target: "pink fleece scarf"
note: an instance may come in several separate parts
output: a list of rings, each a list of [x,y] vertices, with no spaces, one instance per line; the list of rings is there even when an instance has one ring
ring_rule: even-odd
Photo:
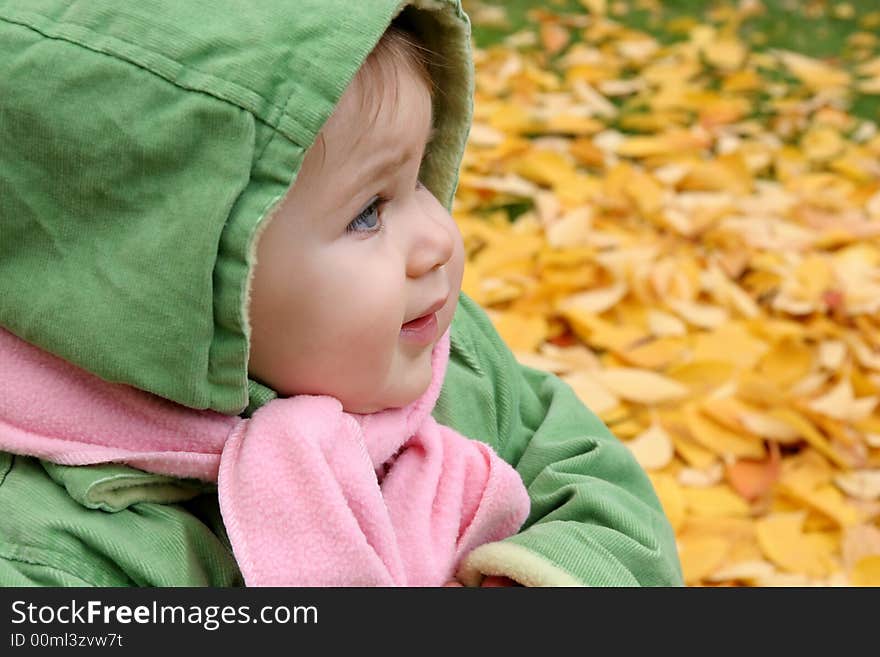
[[[244,580],[248,586],[439,586],[452,579],[460,561],[476,546],[514,534],[528,514],[529,500],[519,475],[488,447],[436,422],[430,414],[440,391],[448,359],[449,335],[445,334],[432,353],[433,377],[427,392],[408,406],[367,415],[348,414],[334,397],[306,395],[274,399],[248,419],[190,409],[126,385],[108,383],[0,329],[0,449],[68,465],[120,462],[150,472],[217,482],[222,516]]]

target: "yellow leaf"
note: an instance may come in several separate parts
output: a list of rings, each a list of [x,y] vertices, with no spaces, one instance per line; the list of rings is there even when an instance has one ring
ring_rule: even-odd
[[[734,283],[730,281],[718,267],[711,267],[704,278],[704,285],[713,297],[720,303],[725,304],[745,317],[750,318],[757,318],[761,312],[758,306],[744,290]]]
[[[840,467],[848,470],[849,466],[848,461],[836,452],[825,437],[803,415],[789,408],[777,408],[770,411],[770,415],[788,425],[796,431],[813,447],[820,453]]]
[[[851,82],[851,77],[848,73],[817,60],[797,53],[786,51],[777,51],[777,55],[786,67],[807,86],[814,91],[822,91],[830,88],[845,87]]]
[[[512,163],[511,168],[513,172],[522,177],[538,184],[550,187],[562,180],[575,174],[574,165],[563,155],[555,151],[534,149],[525,156]]]
[[[708,61],[714,66],[723,70],[732,71],[738,70],[742,65],[747,55],[747,50],[743,44],[737,39],[733,38],[724,38],[707,44],[703,51]]]
[[[683,572],[684,580],[686,585],[695,585],[699,583],[718,569],[726,557],[729,547],[725,539],[708,536],[692,536],[684,534],[678,537],[678,550]]]
[[[751,519],[746,517],[720,516],[690,516],[686,520],[681,532],[693,535],[701,535],[716,536],[725,538],[729,544],[744,543],[751,542],[755,537],[755,532]]]
[[[568,209],[574,208],[593,201],[600,195],[601,183],[594,177],[578,173],[567,176],[561,176],[555,183],[553,188],[563,206]]]
[[[633,417],[628,417],[608,425],[612,433],[619,438],[627,440],[628,444],[637,436],[645,430],[644,422],[637,418]],[[656,469],[663,469],[664,465]]]
[[[855,399],[849,378],[843,376],[836,386],[826,394],[809,402],[809,408],[828,417],[845,421],[858,421],[865,418],[871,414],[879,401],[875,396]]]
[[[595,413],[600,415],[606,411],[616,408],[619,404],[619,398],[591,374],[583,370],[561,378],[570,385],[580,400]]]
[[[666,199],[667,193],[663,186],[650,175],[641,172],[635,171],[625,185],[624,190],[631,201],[636,206],[643,217],[650,219],[663,208]]]
[[[601,131],[605,126],[603,123],[596,119],[590,117],[582,116],[569,112],[562,112],[547,119],[543,131],[554,134],[561,134],[577,136],[581,136],[592,135]]]
[[[835,157],[843,151],[845,144],[839,132],[833,128],[826,126],[815,126],[803,135],[801,139],[801,147],[803,152],[810,161],[817,162],[823,162]]]
[[[852,497],[864,500],[876,500],[880,499],[880,470],[863,470],[844,473],[835,476],[834,481],[837,486],[844,492]]]
[[[600,318],[592,313],[584,312],[575,307],[560,310],[560,314],[571,324],[572,329],[586,344],[594,347],[619,351],[627,348],[634,343],[646,337],[644,331],[636,327],[615,325]]]
[[[813,365],[813,351],[801,341],[794,339],[784,339],[777,343],[763,356],[758,365],[758,372],[774,385],[783,388],[790,386],[810,373]]]
[[[838,340],[825,340],[819,344],[819,361],[822,367],[831,371],[835,371],[839,369],[843,363],[847,352],[845,342]]]
[[[734,71],[725,76],[722,85],[722,89],[726,92],[732,93],[756,91],[763,87],[764,82],[760,76],[753,69],[746,69],[744,70]]]
[[[682,128],[690,124],[690,113],[680,108],[656,108],[649,112],[634,112],[621,115],[618,122],[621,129],[633,132],[661,132],[672,126],[678,126]],[[673,155],[675,151],[667,153],[658,148],[656,154],[661,156],[666,155]]]
[[[813,489],[803,487],[792,481],[784,478],[778,484],[779,491],[805,504],[810,508],[824,515],[842,528],[856,525],[863,519],[860,511],[846,502],[839,490],[830,485],[823,485]]]
[[[728,321],[729,315],[726,309],[717,306],[681,300],[669,299],[665,303],[680,316],[684,320],[698,327],[710,329],[719,327]]]
[[[641,466],[647,470],[659,470],[665,468],[672,460],[674,453],[673,446],[670,438],[662,426],[654,424],[636,437],[625,443]]]
[[[775,567],[770,562],[762,560],[755,560],[753,561],[742,561],[720,568],[713,573],[707,579],[712,582],[735,581],[741,581],[755,586],[758,581],[772,577],[776,572]]]
[[[599,167],[603,165],[605,161],[605,153],[594,144],[592,139],[582,137],[574,140],[570,144],[569,151],[574,158],[582,165],[588,167]]]
[[[486,306],[486,302],[482,292],[482,277],[479,271],[476,267],[465,267],[462,282],[462,290],[477,303],[484,307]]]
[[[755,435],[784,444],[794,444],[800,437],[800,433],[788,424],[768,414],[755,411],[748,411],[739,415],[739,420],[746,430]]]
[[[489,118],[489,123],[491,127],[505,133],[520,134],[534,132],[542,127],[541,122],[535,119],[529,110],[514,103],[504,103],[499,105]]]
[[[597,377],[604,386],[624,399],[645,404],[659,404],[681,399],[689,395],[689,389],[669,378],[651,371],[633,368],[611,368],[598,372]]]
[[[843,567],[849,571],[862,558],[868,556],[880,556],[880,529],[870,524],[863,524],[849,527],[844,530],[840,545]]]
[[[580,315],[598,315],[613,307],[623,298],[628,290],[628,286],[624,282],[620,282],[607,288],[584,292],[568,297],[559,304],[558,308],[563,314],[572,313]]]
[[[577,369],[590,371],[598,369],[600,365],[599,361],[593,352],[589,350],[586,346],[579,344],[563,347],[557,346],[553,344],[543,344],[540,350],[542,355],[549,358],[557,360],[563,363],[570,369]]]
[[[528,352],[514,350],[514,355],[519,363],[531,368],[551,372],[555,374],[563,374],[571,372],[572,368],[569,364],[537,354]]]
[[[708,469],[714,466],[718,461],[717,456],[711,451],[706,449],[698,443],[683,433],[675,432],[671,432],[670,435],[677,453],[691,466],[698,469]]]
[[[727,487],[722,485],[704,488],[686,488],[682,490],[688,511],[697,516],[715,517],[720,516],[745,517],[749,516],[749,505]]]
[[[693,468],[684,468],[679,471],[677,478],[679,484],[685,487],[705,488],[719,484],[723,476],[723,468],[720,462],[716,462],[711,466],[704,470]]]
[[[753,179],[750,171],[743,158],[738,154],[734,154],[719,156],[715,159],[700,161],[693,166],[679,184],[679,189],[690,190],[728,192],[739,195],[747,195],[752,191]]]
[[[760,460],[766,456],[766,451],[761,441],[729,430],[710,420],[698,411],[693,405],[686,407],[684,411],[688,429],[692,438],[708,449],[723,457],[750,458]]]
[[[703,360],[673,366],[666,372],[669,377],[692,388],[692,392],[696,394],[705,393],[730,381],[734,371],[734,364],[726,361]]]
[[[757,338],[741,323],[726,323],[711,331],[698,334],[694,342],[692,358],[696,361],[725,361],[743,369],[751,369],[768,350],[768,345],[763,341]]]
[[[687,343],[684,339],[671,337],[653,340],[618,352],[619,356],[628,363],[640,368],[651,369],[661,369],[666,367],[681,358],[687,351]]]
[[[874,555],[861,558],[855,565],[850,573],[850,580],[854,586],[880,587],[880,556]]]
[[[547,321],[543,316],[525,315],[513,312],[494,312],[489,314],[494,326],[506,344],[514,351],[532,352],[547,338],[548,328]]]
[[[627,138],[615,148],[616,155],[628,157],[644,157],[691,151],[699,152],[708,146],[708,142],[705,136],[693,132],[682,130],[677,130],[654,136],[635,136]]]
[[[501,278],[493,277],[484,277],[479,283],[479,288],[476,294],[477,298],[481,298],[485,304],[490,305],[511,301],[520,297],[523,292],[523,288],[519,285],[512,283]]]
[[[829,574],[829,568],[818,552],[814,543],[806,540],[802,530],[805,515],[802,511],[793,513],[776,513],[756,521],[757,540],[762,550],[768,559],[781,568],[790,572],[803,573],[812,577],[823,577]]]
[[[768,407],[772,407],[785,405],[787,401],[786,397],[774,383],[758,373],[746,371],[740,374],[738,381],[737,394],[744,401]]]
[[[809,170],[810,164],[806,157],[798,147],[787,145],[777,151],[774,160],[774,168],[780,181],[784,182],[795,179]]]
[[[651,333],[658,337],[675,336],[683,336],[687,334],[687,327],[682,321],[673,315],[654,309],[649,309],[648,314],[648,322]]]
[[[686,513],[685,502],[680,488],[673,477],[667,474],[657,473],[649,473],[650,478],[665,513],[674,531],[678,532],[685,520]]]

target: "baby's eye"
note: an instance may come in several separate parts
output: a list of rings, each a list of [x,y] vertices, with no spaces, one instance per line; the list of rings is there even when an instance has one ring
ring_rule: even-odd
[[[387,200],[381,197],[376,197],[350,222],[346,228],[346,232],[368,233],[377,232],[382,228],[379,213],[379,207]]]

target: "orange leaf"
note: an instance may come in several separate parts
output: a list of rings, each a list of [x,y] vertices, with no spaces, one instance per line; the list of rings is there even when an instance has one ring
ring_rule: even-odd
[[[777,443],[772,441],[769,445],[769,455],[767,459],[760,461],[748,459],[739,459],[726,466],[726,476],[729,483],[738,494],[745,499],[752,502],[767,495],[780,475],[781,469],[780,465],[781,461],[780,449]]]

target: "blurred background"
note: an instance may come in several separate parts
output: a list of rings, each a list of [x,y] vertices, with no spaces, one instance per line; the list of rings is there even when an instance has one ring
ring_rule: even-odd
[[[522,363],[559,374],[630,449],[649,473],[676,534],[688,586],[880,586],[880,133],[880,3],[876,0],[842,2],[797,0],[548,0],[463,1],[473,24],[476,74],[475,115],[454,208],[468,254],[464,290],[484,307]]]

